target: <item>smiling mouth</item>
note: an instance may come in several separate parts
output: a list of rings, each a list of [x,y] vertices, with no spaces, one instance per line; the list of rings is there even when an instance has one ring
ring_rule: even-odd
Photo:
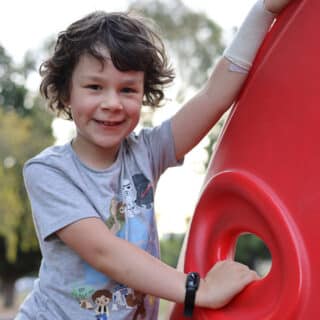
[[[95,120],[95,122],[104,126],[113,127],[120,125],[125,122],[123,121],[125,120],[119,121],[105,121]]]

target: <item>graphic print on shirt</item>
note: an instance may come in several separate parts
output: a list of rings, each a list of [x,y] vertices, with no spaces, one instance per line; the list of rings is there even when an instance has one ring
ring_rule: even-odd
[[[132,218],[140,214],[141,212],[136,203],[137,195],[137,193],[133,185],[130,180],[126,179],[125,178],[122,182],[121,191],[121,195],[122,199],[126,206],[126,213],[128,218]]]
[[[95,311],[95,316],[97,320],[108,320],[109,313],[109,309],[108,306],[111,300],[112,296],[109,290],[98,290],[92,295],[92,299],[94,302],[96,306]]]
[[[137,194],[136,203],[138,206],[147,208],[148,209],[152,208],[153,202],[154,202],[153,195],[153,190],[152,183],[142,174],[137,174],[133,176],[132,177],[136,190]]]
[[[122,308],[131,309],[137,307],[132,319],[144,319],[146,315],[146,311],[144,303],[144,298],[145,300],[146,295],[140,292],[134,290],[125,286],[121,285],[120,285],[114,289],[112,297],[112,303],[113,301],[112,309],[117,311]]]
[[[136,174],[129,178],[123,179],[120,186],[119,194],[120,198],[116,195],[110,200],[108,216],[105,222],[106,225],[113,234],[128,241],[149,252],[150,254],[157,255],[158,249],[158,241],[154,218],[153,197],[153,187],[151,182],[142,174]],[[117,283],[105,275],[99,272],[86,263],[84,263],[84,284],[79,284],[75,286],[72,292],[72,296],[77,299],[81,308],[92,311],[93,315],[93,319],[104,320],[108,320],[117,319],[117,313],[122,318],[125,314],[128,319],[145,319],[147,315],[147,310],[152,309],[157,300],[153,297],[143,294],[125,286]]]
[[[94,292],[94,290],[92,287],[88,286],[81,286],[73,288],[72,293],[71,293],[73,297],[77,300],[78,300],[80,307],[84,309],[90,310],[94,308],[93,305],[90,300],[91,300],[91,297]]]
[[[80,287],[72,291],[72,295],[79,300],[79,304],[81,308],[89,310],[94,310],[94,315],[97,320],[113,320],[110,316],[110,312],[115,312],[123,310],[133,310],[133,315],[132,319],[144,319],[146,315],[146,310],[144,302],[146,295],[140,292],[134,290],[123,285],[116,285],[112,291],[105,289],[94,291],[93,287]],[[149,302],[154,300],[149,298]]]
[[[113,234],[115,235],[121,230],[124,225],[125,221],[125,206],[126,205],[121,202],[119,202],[116,198],[112,198],[110,204],[110,211],[109,209],[110,214],[109,218],[105,222],[108,227]]]
[[[125,230],[117,235],[133,243],[142,249],[147,251],[152,254],[156,254],[158,247],[157,243],[152,243],[159,240],[155,237],[154,233],[157,233],[154,220],[153,189],[152,183],[142,174],[136,174],[131,177],[131,179],[125,177],[122,181],[120,194],[122,197],[122,201],[125,205],[126,209],[126,219]]]

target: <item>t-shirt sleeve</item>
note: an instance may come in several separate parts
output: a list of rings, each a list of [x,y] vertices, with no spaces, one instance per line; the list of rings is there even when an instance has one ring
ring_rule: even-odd
[[[62,228],[84,218],[93,217],[99,217],[96,211],[79,187],[76,186],[62,171],[42,163],[31,163],[24,166],[23,174],[26,188],[29,198],[35,224],[39,237],[45,240],[51,235]]]
[[[143,134],[143,139],[146,145],[149,152],[149,156],[151,159],[152,169],[154,177],[157,181],[160,176],[167,168],[177,166],[182,164],[184,159],[177,161],[175,154],[175,148],[171,124],[171,120],[166,120],[159,126],[155,127],[151,129],[145,129],[142,134]]]

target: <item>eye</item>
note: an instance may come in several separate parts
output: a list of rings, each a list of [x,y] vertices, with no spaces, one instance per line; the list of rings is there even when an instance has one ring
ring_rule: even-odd
[[[124,93],[135,93],[138,91],[134,88],[130,87],[125,87],[120,90]]]
[[[100,85],[96,84],[88,84],[90,85],[86,85],[85,87],[91,90],[98,91],[96,90],[101,90],[102,88]]]

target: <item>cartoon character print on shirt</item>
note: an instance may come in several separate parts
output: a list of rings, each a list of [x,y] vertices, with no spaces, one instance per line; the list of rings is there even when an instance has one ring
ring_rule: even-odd
[[[153,194],[153,187],[151,182],[142,174],[137,174],[132,176],[133,185],[129,179],[124,179],[121,188],[121,193],[123,201],[126,205],[126,211],[129,218],[131,218],[139,214],[140,214],[141,210],[137,207],[143,208],[150,209],[152,208],[154,199]]]
[[[111,303],[111,311],[118,311],[124,309],[132,309],[136,307],[136,310],[133,316],[132,320],[144,319],[146,315],[146,310],[144,304],[144,299],[146,295],[122,285],[117,285],[112,293],[107,290],[100,290],[95,292],[92,297],[96,305],[96,310],[95,308],[96,315],[96,319],[101,320],[107,320],[109,316],[109,306]]]
[[[128,218],[132,218],[141,213],[139,208],[137,206],[136,201],[137,193],[133,185],[130,180],[126,179],[125,178],[122,182],[121,190],[121,194],[123,202],[125,203],[127,216]]]
[[[126,205],[121,202],[119,202],[116,198],[112,198],[110,204],[110,214],[109,218],[105,222],[108,227],[113,234],[117,234],[122,228],[124,226],[125,220],[125,206]]]
[[[90,286],[77,286],[73,288],[72,293],[71,293],[74,298],[78,300],[80,307],[84,309],[90,310],[94,308],[92,303],[90,302],[90,298],[93,293],[94,293],[94,289]]]
[[[84,260],[83,264],[84,276],[84,283],[74,283],[71,294],[79,303],[80,307],[84,309],[91,310],[95,308],[92,300],[92,296],[99,287],[101,287],[101,284],[106,284],[111,281],[103,273],[99,272],[93,268],[87,263]]]
[[[94,302],[96,306],[95,311],[95,316],[97,320],[108,320],[109,313],[109,309],[108,306],[111,300],[112,296],[109,290],[98,290],[92,295],[92,299]]]
[[[151,182],[142,174],[136,174],[130,179],[123,179],[120,188],[121,201],[117,196],[111,199],[109,207],[109,215],[105,222],[110,231],[117,236],[127,240],[152,254],[156,255],[158,244],[154,218],[153,201],[153,188]],[[81,308],[92,310],[95,319],[102,320],[112,320],[114,315],[125,310],[132,313],[133,319],[145,319],[146,315],[146,308],[152,308],[156,300],[151,297],[141,293],[122,285],[114,283],[110,278],[94,269],[88,264],[84,262],[84,284],[74,288],[72,294],[79,302]]]
[[[135,313],[132,320],[140,319],[144,319],[146,315],[146,311],[145,307],[144,302],[146,295],[127,287],[122,285],[117,285],[114,289],[112,296],[112,310],[117,311],[123,309],[131,309],[136,307]]]
[[[153,190],[152,183],[142,174],[137,174],[133,176],[132,177],[137,193],[136,204],[141,207],[146,207],[144,208],[150,209],[152,206],[154,201],[153,196]]]
[[[122,201],[125,205],[126,210],[126,219],[125,230],[116,234],[120,237],[124,238],[132,243],[145,250],[147,250],[151,253],[148,249],[152,246],[151,242],[154,241],[151,233],[155,231],[153,227],[154,223],[153,192],[153,187],[151,182],[142,174],[134,174],[130,180],[126,178],[122,180],[121,189],[121,193]]]
[[[112,292],[106,289],[95,290],[91,287],[88,286],[84,287],[73,288],[72,295],[79,300],[80,307],[89,310],[94,310],[94,315],[97,320],[112,320],[112,313],[123,310],[128,310],[135,309],[132,320],[143,319],[146,317],[146,312],[145,301],[146,295],[140,292],[134,290],[123,285],[116,285],[112,291]],[[150,300],[151,302],[152,297],[148,299],[151,306]]]

